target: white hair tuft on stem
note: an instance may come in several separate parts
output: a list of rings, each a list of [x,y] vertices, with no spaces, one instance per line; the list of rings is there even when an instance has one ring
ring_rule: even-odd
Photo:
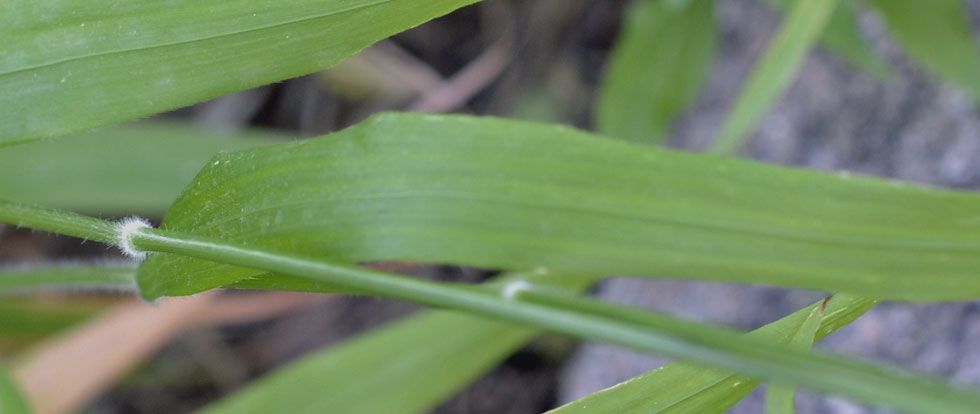
[[[148,253],[137,249],[133,244],[131,238],[133,234],[143,228],[150,228],[152,227],[146,219],[139,217],[129,217],[117,223],[118,234],[117,245],[125,256],[141,261],[147,257]]]
[[[505,285],[502,291],[502,296],[505,300],[510,301],[515,300],[520,292],[525,291],[531,290],[533,286],[529,283],[523,280],[515,280],[510,282]]]

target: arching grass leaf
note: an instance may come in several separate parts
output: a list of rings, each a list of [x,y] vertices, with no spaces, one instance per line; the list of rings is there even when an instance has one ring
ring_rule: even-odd
[[[334,412],[371,414],[385,412],[424,412],[443,401],[522,346],[536,334],[537,330],[460,313],[445,311],[430,311],[387,325],[299,360],[262,379],[243,390],[211,406],[206,413],[261,413],[286,409],[292,412]],[[516,279],[547,282],[537,275],[510,274],[493,282],[502,283]],[[587,287],[585,283],[567,279],[556,279],[577,291]]]
[[[0,109],[0,147],[134,119],[183,106],[225,94],[314,72],[332,65],[379,40],[478,0],[307,0],[259,1],[135,0],[120,2],[111,0],[69,1],[7,0],[0,7]]]
[[[725,412],[746,396],[762,382],[750,377],[717,370],[686,362],[675,362],[563,406],[549,412],[549,414],[606,414],[720,414]],[[812,318],[819,327],[815,334],[815,339],[819,340],[856,319],[873,306],[876,301],[849,295],[837,294],[828,301],[822,317]],[[804,327],[811,323],[809,316],[822,305],[817,303],[747,334],[752,337],[764,338],[780,344],[790,343]]]
[[[568,128],[494,119],[435,115],[387,114],[324,138],[224,154],[214,158],[178,200],[163,222],[163,228],[256,246],[349,262],[400,260],[456,264],[515,270],[542,268],[554,273],[596,276],[623,275],[723,280],[862,293],[872,297],[908,300],[948,300],[980,297],[980,231],[980,196],[859,177],[813,172],[731,159],[661,150],[600,137]],[[138,278],[144,297],[190,294],[260,276],[262,272],[158,253],[142,264]],[[288,288],[288,278],[269,287]]]
[[[362,413],[425,412],[444,400],[515,351],[534,335],[534,330],[463,314],[436,310],[383,327],[295,362],[283,369],[253,383],[249,387],[203,411],[210,414],[225,413],[312,412]]]
[[[68,235],[84,234],[91,238],[103,240],[116,236],[125,238],[135,249],[191,257],[343,286],[373,294],[444,308],[457,309],[518,324],[534,326],[581,339],[591,339],[697,362],[761,378],[809,387],[819,391],[832,392],[915,411],[971,414],[980,403],[980,393],[893,367],[882,367],[832,356],[822,352],[808,352],[741,335],[728,329],[685,321],[665,315],[579,297],[566,291],[542,288],[523,281],[481,288],[444,282],[425,281],[277,250],[244,246],[234,242],[160,229],[143,228],[122,234],[112,223],[60,210],[26,206],[0,200],[0,221],[18,220],[37,229],[58,231]]]
[[[815,336],[821,325],[821,321],[825,311],[826,304],[822,302],[813,307],[797,330],[789,340],[789,345],[805,349],[810,349],[815,341]],[[794,400],[795,392],[795,387],[789,385],[778,383],[770,383],[766,392],[766,400],[767,414],[795,414],[795,404]]]

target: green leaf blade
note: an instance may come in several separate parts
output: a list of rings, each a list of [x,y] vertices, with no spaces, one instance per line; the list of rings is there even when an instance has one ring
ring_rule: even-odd
[[[599,137],[567,128],[493,119],[452,116],[387,114],[326,138],[220,155],[204,169],[169,211],[162,228],[345,262],[400,260],[468,265],[509,270],[546,269],[555,273],[602,277],[610,274],[734,281],[862,293],[874,297],[907,300],[951,300],[980,296],[975,272],[980,266],[980,236],[974,231],[980,196],[869,179],[769,166],[744,161],[660,150]],[[260,272],[159,253],[145,261],[137,278],[146,298],[190,294],[256,277],[268,279]]]
[[[715,2],[710,0],[668,1],[639,0],[634,3],[627,13],[627,21],[608,64],[608,72],[602,84],[597,109],[598,130],[608,135],[633,141],[657,144],[664,140],[675,117],[693,102],[711,65],[716,49],[716,36],[714,10]]]
[[[890,74],[890,67],[876,55],[862,34],[859,26],[854,2],[846,1],[839,6],[835,8],[820,38],[820,44],[841,57],[849,63],[876,77],[884,77]],[[767,3],[781,10],[789,9],[794,0],[767,0]]]
[[[133,1],[122,5],[106,0],[83,3],[56,1],[40,5],[28,0],[16,0],[0,6],[4,22],[0,30],[6,46],[0,53],[0,147],[116,123],[188,105],[217,96],[305,74],[331,66],[375,42],[478,0],[294,0],[273,3],[258,1],[232,3],[180,0],[175,2]]]
[[[795,404],[794,400],[795,392],[795,387],[789,385],[777,383],[771,383],[766,394],[766,400],[767,414],[795,414]],[[798,330],[789,341],[790,346],[797,347],[801,349],[810,349],[815,341],[817,331],[820,327],[823,314],[825,310],[825,303],[820,303],[812,309],[807,317],[800,326]]]
[[[335,262],[318,260],[277,250],[252,248],[212,238],[189,235],[165,230],[144,228],[127,234],[127,241],[137,251],[165,253],[242,266],[267,272],[328,283],[374,294],[442,308],[458,309],[515,323],[539,327],[581,339],[592,339],[706,364],[762,378],[810,387],[817,390],[837,393],[917,411],[971,414],[980,403],[980,394],[898,369],[838,358],[822,352],[807,352],[746,337],[728,329],[684,321],[669,316],[582,298],[562,292],[546,291],[526,282],[520,285],[507,284],[488,290],[441,282],[433,282],[389,274]],[[20,214],[14,213],[21,221],[45,223],[44,219],[52,215],[84,219],[61,211],[18,206]],[[11,203],[0,203],[0,212],[9,213]],[[85,226],[99,219],[87,218]],[[0,220],[9,220],[0,214]]]
[[[34,297],[20,297],[16,298],[4,297],[0,299],[0,340],[13,340],[15,344],[19,345],[41,339],[64,330],[90,318],[105,310],[109,305],[101,302],[85,302],[84,299],[76,301],[62,301],[57,303]]]
[[[0,366],[0,414],[27,414],[32,413],[26,400],[19,390],[17,386],[4,369]]]
[[[207,413],[262,413],[287,407],[294,412],[336,412],[369,414],[383,412],[425,412],[442,402],[514,352],[540,332],[534,329],[450,311],[428,311],[381,327],[306,357],[269,375],[244,390],[209,407]],[[519,280],[558,285],[578,292],[592,285],[570,278],[556,279],[530,274],[508,274],[480,286],[487,289],[499,288],[500,284]]]
[[[672,317],[563,294],[544,292],[529,284],[519,287],[507,283],[497,292],[413,279],[271,251],[243,248],[214,240],[147,230],[133,234],[133,242],[139,249],[182,255],[231,264],[237,264],[270,272],[333,283],[383,296],[413,301],[431,306],[464,310],[517,323],[536,326],[582,339],[593,339],[698,362],[756,376],[885,403],[913,410],[969,414],[980,404],[980,394],[894,368],[881,367],[856,361],[849,361],[818,352],[806,352],[746,337],[727,329],[683,321]]]
[[[682,361],[673,363],[626,381],[613,387],[597,392],[553,410],[549,414],[620,413],[625,414],[720,414],[725,412],[755,389],[762,382],[753,378]],[[838,294],[828,301],[826,311],[821,318],[811,318],[818,321],[815,339],[819,340],[856,319],[872,307],[877,301],[850,295]],[[817,303],[747,334],[747,336],[766,339],[778,344],[788,344],[805,325],[811,324],[809,315],[821,305]]]
[[[438,311],[412,317],[383,327],[303,359],[254,383],[244,390],[205,409],[208,414],[235,413],[265,413],[286,410],[292,412],[315,412],[362,413],[425,412],[515,351],[534,335],[533,330],[511,326],[505,323],[446,311]]]

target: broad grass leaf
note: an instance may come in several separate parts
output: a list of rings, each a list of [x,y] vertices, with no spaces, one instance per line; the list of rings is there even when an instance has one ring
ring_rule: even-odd
[[[607,67],[596,108],[598,129],[604,134],[633,141],[655,144],[664,140],[675,117],[692,103],[701,87],[710,68],[716,51],[717,35],[714,10],[715,2],[711,0],[662,1],[638,0],[628,9],[623,28]]]
[[[385,114],[328,137],[223,154],[213,159],[178,199],[164,220],[163,228],[241,244],[345,262],[396,260],[444,263],[513,270],[545,269],[557,274],[593,276],[620,275],[722,280],[860,293],[872,297],[905,300],[952,300],[980,297],[976,268],[980,268],[979,195],[861,177],[815,172],[703,155],[667,151],[614,140],[563,127],[495,119],[445,115]],[[253,278],[277,289],[316,287],[256,271],[168,254],[153,254],[141,267],[137,278],[143,295],[150,300],[165,295],[187,295]]]
[[[675,362],[565,405],[549,412],[549,414],[613,414],[720,414],[725,412],[746,396],[762,382],[758,379],[709,368],[687,362]],[[816,318],[819,328],[815,333],[815,339],[819,340],[856,319],[873,306],[877,301],[839,293],[828,301],[826,310],[821,318]],[[769,340],[778,344],[789,344],[809,321],[809,315],[822,304],[817,303],[747,334],[747,336]]]
[[[375,42],[478,0],[303,0],[263,1],[133,0],[129,1],[7,0],[0,7],[0,109],[0,147],[126,121],[180,107],[229,93],[310,73],[335,64]]]

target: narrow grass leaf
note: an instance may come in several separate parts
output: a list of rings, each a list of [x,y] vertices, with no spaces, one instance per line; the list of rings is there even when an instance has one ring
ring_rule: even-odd
[[[125,121],[195,103],[228,93],[306,74],[331,66],[377,41],[447,13],[478,0],[287,0],[274,2],[253,0],[231,2],[186,0],[167,1],[139,0],[120,2],[111,0],[71,1],[8,0],[0,6],[0,109],[0,147]]]
[[[326,261],[319,261],[278,251],[247,248],[217,240],[160,230],[144,230],[133,234],[133,244],[143,250],[189,256],[222,263],[240,265],[275,273],[322,281],[365,291],[371,294],[412,301],[435,307],[464,310],[475,314],[538,327],[577,338],[597,340],[719,367],[757,377],[810,387],[816,390],[835,393],[915,411],[972,414],[980,403],[980,393],[892,367],[882,367],[862,362],[837,358],[822,352],[808,352],[741,335],[728,329],[684,321],[665,315],[582,298],[564,293],[541,292],[532,284],[505,284],[496,292],[449,283],[429,282]]]
[[[426,412],[464,387],[522,346],[536,334],[537,330],[450,311],[431,311],[385,326],[304,358],[250,385],[244,390],[211,406],[205,413],[262,413],[284,409],[291,412],[334,412],[371,414],[385,412]],[[552,278],[543,278],[538,275],[510,274],[492,281],[489,287],[517,279],[543,283]],[[582,290],[588,283],[556,279],[571,289]]]
[[[0,299],[0,336],[3,340],[16,339],[34,340],[55,333],[85,320],[110,306],[114,302],[92,298],[78,299],[73,297],[66,300],[51,301],[46,298],[15,298],[5,297]]]
[[[607,73],[601,86],[597,109],[598,130],[608,135],[633,141],[655,144],[664,140],[675,117],[693,102],[711,66],[716,50],[717,33],[714,12],[715,2],[711,0],[692,0],[670,1],[639,0],[634,2],[627,12],[623,30],[608,64]]]
[[[119,264],[117,265],[96,266],[80,265],[49,266],[34,268],[0,268],[0,295],[20,294],[32,292],[50,290],[57,291],[88,290],[133,291],[135,287],[135,280],[136,266],[129,264]]]
[[[767,414],[795,414],[795,404],[794,399],[795,391],[795,387],[789,385],[777,383],[770,383],[766,393],[766,400]],[[790,346],[797,347],[801,349],[810,349],[815,341],[816,334],[820,327],[825,310],[825,303],[820,303],[812,309],[807,317],[799,327],[798,331],[793,335],[789,342]]]
[[[582,414],[591,413],[606,414],[722,414],[746,396],[762,382],[756,378],[718,370],[683,361],[670,364],[565,405],[549,412],[549,414]],[[825,313],[819,318],[809,318],[822,303],[817,303],[751,332],[747,336],[763,339],[779,344],[788,344],[812,319],[820,322],[814,338],[819,340],[858,318],[874,305],[876,301],[839,293],[828,301]]]
[[[355,414],[426,412],[511,354],[533,336],[533,329],[515,327],[509,324],[447,311],[433,311],[391,324],[300,360],[283,369],[253,383],[243,390],[203,411],[207,413],[330,412]]]
[[[855,7],[858,3],[850,1],[843,1],[834,11],[826,25],[820,39],[820,44],[838,55],[846,61],[855,66],[874,76],[881,77],[887,76],[891,70],[883,60],[875,54],[861,32]],[[769,4],[780,10],[784,11],[790,8],[796,0],[766,0]]]
[[[286,134],[252,131],[239,133],[221,132],[187,124],[151,122],[134,123],[0,150],[0,176],[18,178],[0,181],[0,193],[6,198],[72,210],[111,215],[136,213],[161,216],[206,161],[218,152],[239,150],[282,141]]]
[[[724,124],[712,152],[717,153],[728,153],[738,148],[790,83],[808,52],[819,37],[838,3],[838,0],[797,0],[788,14],[779,31],[767,51],[746,82]]]
[[[980,51],[969,24],[969,16],[961,0],[934,0],[930,1],[908,0],[871,0],[871,4],[883,15],[891,31],[904,47],[907,54],[921,65],[933,72],[941,78],[968,89],[975,98],[980,98]]]
[[[173,206],[163,223],[165,229],[345,262],[396,260],[455,264],[510,270],[545,269],[556,273],[594,276],[621,275],[722,280],[863,293],[871,297],[907,300],[950,300],[980,297],[980,231],[980,196],[859,177],[806,171],[713,156],[667,151],[605,138],[568,128],[488,118],[389,113],[325,138],[222,154],[212,160]],[[252,270],[159,253],[145,261],[138,274],[142,294],[150,300],[167,295],[187,295],[253,278],[276,289],[305,288],[310,285]]]
[[[31,411],[25,399],[14,382],[3,367],[0,365],[0,414],[29,414]]]
[[[531,283],[507,283],[495,289],[421,280],[275,250],[249,247],[216,239],[157,229],[143,228],[128,234],[126,242],[139,251],[167,253],[221,263],[238,265],[273,273],[320,281],[369,293],[441,308],[456,309],[487,317],[537,327],[576,338],[596,340],[693,361],[758,377],[809,387],[819,391],[832,392],[915,411],[973,414],[980,402],[980,393],[892,367],[880,367],[868,363],[838,358],[822,352],[808,352],[745,336],[725,328],[689,322],[665,315],[578,297],[565,292],[541,291]],[[0,202],[0,212],[17,212],[21,221],[48,225],[50,216],[71,217],[80,221],[84,218],[53,210]],[[82,226],[89,227],[94,218],[88,218]],[[113,232],[112,227],[103,225],[103,231]],[[111,238],[112,233],[105,233],[101,238]]]

